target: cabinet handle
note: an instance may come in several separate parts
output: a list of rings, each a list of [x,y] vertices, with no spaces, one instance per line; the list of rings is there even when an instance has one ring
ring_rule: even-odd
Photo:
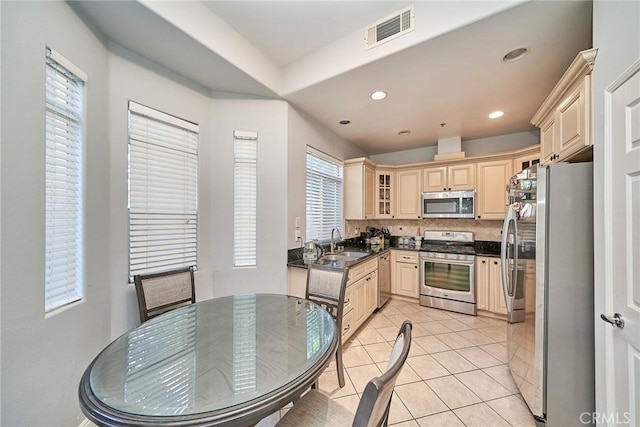
[[[482,260],[482,264],[485,264],[487,262],[484,260]]]
[[[347,305],[350,303],[350,299],[346,299],[348,300],[344,301],[344,303],[342,304]]]
[[[496,261],[493,262],[495,266],[496,265],[499,263]]]
[[[419,267],[417,265],[413,267],[417,269]]]
[[[346,332],[350,330],[350,325],[347,325],[344,329],[343,327],[343,331]]]
[[[479,215],[478,214],[477,219],[481,219],[481,216]]]
[[[447,189],[448,188],[443,188],[443,191],[446,191]]]

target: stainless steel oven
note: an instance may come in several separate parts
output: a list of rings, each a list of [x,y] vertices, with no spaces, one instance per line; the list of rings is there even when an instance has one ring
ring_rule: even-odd
[[[449,232],[425,232],[425,242],[419,255],[420,265],[420,305],[448,310],[472,315],[476,315],[475,254],[473,247],[473,233]]]

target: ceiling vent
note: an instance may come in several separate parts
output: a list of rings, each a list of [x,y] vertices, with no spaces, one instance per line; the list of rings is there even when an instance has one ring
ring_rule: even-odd
[[[410,6],[380,20],[365,28],[365,50],[370,49],[414,30],[414,6]]]

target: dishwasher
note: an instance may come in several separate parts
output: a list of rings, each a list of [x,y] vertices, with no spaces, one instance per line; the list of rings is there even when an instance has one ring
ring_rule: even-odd
[[[378,305],[378,309],[382,307],[389,299],[391,294],[391,283],[390,258],[390,252],[385,253],[387,254],[380,255],[379,259],[378,272],[378,282],[379,288]]]

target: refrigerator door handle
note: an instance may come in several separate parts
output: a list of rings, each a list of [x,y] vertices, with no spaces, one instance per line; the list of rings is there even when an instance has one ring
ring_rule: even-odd
[[[515,248],[514,255],[514,268],[517,264],[517,246],[515,241],[517,234],[517,214],[511,205],[509,205],[505,216],[503,227],[501,250],[501,259],[502,263],[501,268],[503,289],[505,297],[505,302],[509,313],[513,313],[515,294],[515,289],[510,286],[512,279],[514,275],[509,267],[509,261],[507,257],[509,238],[509,231],[511,222],[513,222],[514,230],[513,239],[514,237],[513,247]]]

